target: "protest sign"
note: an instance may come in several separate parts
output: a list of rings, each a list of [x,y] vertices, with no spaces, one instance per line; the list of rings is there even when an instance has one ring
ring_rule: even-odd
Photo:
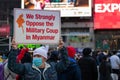
[[[14,11],[14,34],[16,43],[28,44],[30,43],[39,44],[37,43],[44,44],[57,44],[59,41],[60,36],[61,32],[61,24],[60,11],[56,11],[44,10],[37,10],[21,9],[15,8]]]

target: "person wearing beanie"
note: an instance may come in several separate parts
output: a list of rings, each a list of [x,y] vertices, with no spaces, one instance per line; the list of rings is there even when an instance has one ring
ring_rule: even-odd
[[[81,80],[81,71],[75,59],[74,58],[76,51],[74,47],[72,46],[68,46],[66,47],[68,54],[68,58],[69,62],[68,60],[69,64],[65,70],[60,72],[58,72],[58,80]]]
[[[72,58],[74,58],[76,53],[76,51],[74,47],[72,46],[67,46],[68,56]]]
[[[27,63],[21,64],[23,63],[18,63],[16,62],[17,58],[18,51],[16,49],[17,47],[15,46],[17,46],[15,41],[13,38],[12,42],[12,46],[13,48],[10,52],[8,59],[8,68],[15,73],[22,76],[23,78],[23,80],[58,80],[57,76],[57,72],[56,72],[57,70],[62,71],[63,71],[64,68],[66,69],[67,64],[66,66],[67,62],[68,64],[68,57],[66,56],[67,54],[66,48],[63,45],[63,41],[61,40],[59,41],[58,50],[61,55],[62,59],[59,61],[62,63],[58,63],[54,66],[53,66],[48,63],[47,64],[47,60],[48,56],[47,57],[49,46],[41,46],[40,48],[36,48],[33,52],[33,58],[32,63]],[[60,67],[63,66],[65,67],[63,68]]]
[[[84,48],[82,52],[83,53],[83,57],[78,60],[78,64],[81,70],[82,78],[82,80],[98,80],[98,76],[97,65],[95,59],[90,55],[92,51],[91,48]]]
[[[47,55],[49,47],[50,46],[42,46],[42,47],[35,49],[33,53],[33,66],[41,68],[41,69],[46,67],[47,63],[46,65],[47,57]]]
[[[70,61],[76,63],[75,57],[76,51],[74,47],[72,46],[67,46],[68,56]]]

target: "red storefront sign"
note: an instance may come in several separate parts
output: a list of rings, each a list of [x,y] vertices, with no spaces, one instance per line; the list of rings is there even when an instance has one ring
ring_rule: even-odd
[[[0,26],[0,37],[8,36],[10,33],[10,25],[5,24],[5,25]]]
[[[120,0],[95,0],[95,6],[94,21],[94,29],[120,29]]]

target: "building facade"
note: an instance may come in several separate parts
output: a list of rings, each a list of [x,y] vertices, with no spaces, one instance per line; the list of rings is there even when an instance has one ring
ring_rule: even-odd
[[[65,17],[65,16],[63,16],[61,17],[61,36],[62,36],[65,43],[65,45],[71,45],[74,46],[75,48],[81,48],[81,49],[85,47],[89,47],[93,49],[95,49],[95,38],[94,38],[94,25],[93,25],[93,16],[84,16],[84,15],[83,16],[78,16],[78,13],[81,13],[81,12],[79,12],[77,13],[77,12],[74,12],[77,16],[73,15],[73,17],[70,16],[71,17],[67,16]],[[23,1],[23,0],[2,0],[0,1],[0,12],[1,14],[0,14],[0,25],[3,25],[3,24],[9,24],[10,25],[10,34],[7,37],[8,40],[5,41],[5,43],[7,43],[8,44],[7,46],[9,45],[9,38],[8,38],[9,36],[12,37],[13,36],[13,33],[14,31],[13,31],[14,25],[13,25],[13,19],[14,19],[13,10],[14,8],[21,8],[21,3],[22,3],[21,1]],[[81,6],[84,7],[85,6],[85,7],[91,4],[88,4],[88,1],[90,1],[88,0],[88,1],[86,0],[87,2],[82,4],[82,5],[77,6],[78,8],[76,8],[76,6],[74,6],[75,7],[75,9],[78,9],[79,8],[79,6],[81,7]],[[88,12],[86,13],[85,11],[84,14],[87,14]],[[6,38],[6,36],[4,36],[4,38]],[[1,45],[3,42],[0,43]],[[70,7],[73,7],[70,5]],[[27,0],[25,0],[26,2]],[[4,7],[6,5],[6,7]],[[1,39],[3,39],[3,37]],[[62,5],[63,5],[63,2]],[[71,9],[74,10],[74,9]],[[68,5],[68,3],[67,4]],[[66,4],[66,3],[65,3]],[[87,5],[86,4],[87,4]],[[22,5],[23,6],[23,5]],[[77,11],[77,10],[76,10]],[[91,12],[92,13],[92,12]]]

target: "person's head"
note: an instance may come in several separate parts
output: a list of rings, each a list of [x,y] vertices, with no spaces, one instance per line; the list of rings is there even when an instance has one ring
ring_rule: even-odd
[[[84,48],[82,53],[83,53],[84,56],[90,55],[92,51],[91,48]]]
[[[107,55],[103,55],[102,60],[102,62],[107,61],[108,56]]]
[[[42,47],[35,49],[33,53],[33,65],[37,67],[41,67],[40,68],[42,67],[43,68],[45,64],[45,62],[46,62],[48,57],[47,56],[48,51],[49,47],[50,46],[42,46]]]
[[[50,52],[50,55],[49,60],[52,60],[57,61],[58,60],[59,52],[60,51],[54,50]]]
[[[67,46],[68,56],[72,58],[74,58],[76,53],[76,51],[74,47],[72,46]]]
[[[117,54],[117,52],[118,51],[114,50],[112,51],[113,55]]]

